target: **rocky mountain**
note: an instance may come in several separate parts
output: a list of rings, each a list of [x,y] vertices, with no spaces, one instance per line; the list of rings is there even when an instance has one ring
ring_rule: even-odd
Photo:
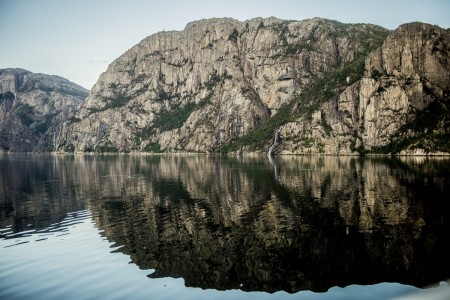
[[[254,130],[270,122],[298,96],[312,88],[316,82],[335,70],[366,57],[369,52],[379,47],[389,32],[379,26],[364,24],[346,24],[318,18],[301,21],[285,21],[274,18],[257,18],[243,22],[228,18],[203,20],[189,23],[183,31],[161,32],[146,38],[115,60],[101,76],[88,97],[57,139],[57,151],[128,152],[132,151],[169,152],[192,152],[267,151],[273,135],[273,129],[268,135],[251,138],[249,145],[230,148],[240,138],[246,137]],[[360,79],[356,74],[349,76],[349,85]],[[285,129],[282,133],[283,142],[287,137]],[[260,147],[253,147],[257,143],[263,143]]]
[[[324,98],[324,103],[320,105],[314,94],[304,98],[300,97],[292,106],[297,113],[297,118],[281,126],[279,133],[281,141],[277,150],[282,153],[316,153],[347,154],[357,152],[361,153],[440,154],[450,153],[450,31],[426,24],[418,23],[404,24],[389,35],[380,47],[371,53],[365,60],[362,78],[354,83],[348,82],[339,86],[333,96]],[[328,82],[317,87],[328,88],[333,85]],[[336,75],[328,78],[338,78]]]
[[[58,89],[56,84],[50,88],[38,86],[39,94],[24,96],[34,84],[24,82],[16,99],[35,99],[13,108],[15,117],[1,128],[9,128],[19,119],[21,125],[13,132],[3,129],[3,148],[18,151],[93,152],[189,152],[216,153],[265,152],[280,154],[323,154],[340,155],[374,153],[413,154],[450,154],[450,109],[449,102],[450,80],[450,30],[422,23],[406,24],[391,32],[379,26],[367,24],[347,24],[320,18],[298,21],[257,18],[242,22],[227,18],[192,21],[181,31],[160,32],[144,39],[110,64],[82,103],[86,91],[69,87],[67,82],[59,90],[76,98],[61,111],[44,105],[31,114],[24,113],[30,105],[34,110],[39,99],[46,99]],[[22,79],[2,80],[2,92],[12,81],[22,84]],[[8,105],[4,101],[1,112],[6,113]],[[27,79],[27,73],[16,78]],[[3,97],[12,103],[9,94]]]
[[[0,69],[0,151],[19,152],[48,152],[54,150],[55,142],[64,121],[73,116],[76,107],[81,104],[88,94],[87,90],[61,77],[35,73],[20,69]]]

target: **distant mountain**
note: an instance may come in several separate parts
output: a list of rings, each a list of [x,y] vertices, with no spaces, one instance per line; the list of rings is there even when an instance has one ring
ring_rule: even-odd
[[[55,141],[61,129],[61,124],[73,115],[75,110],[84,100],[88,94],[87,90],[61,77],[34,73],[21,69],[0,69],[0,151],[17,152],[49,152],[55,149]]]

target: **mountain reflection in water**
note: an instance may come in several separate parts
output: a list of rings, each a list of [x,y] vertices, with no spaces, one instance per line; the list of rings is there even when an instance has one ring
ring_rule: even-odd
[[[68,212],[87,209],[107,239],[115,244],[116,250],[130,256],[133,263],[144,269],[151,269],[150,278],[172,277],[184,279],[187,286],[221,290],[236,289],[273,292],[283,290],[291,293],[302,290],[327,291],[330,287],[387,282],[397,282],[421,287],[450,278],[449,216],[450,212],[450,163],[448,159],[405,158],[299,157],[277,157],[270,160],[265,157],[221,157],[193,155],[135,156],[49,156],[44,159],[10,159],[0,164],[2,177],[0,184],[0,229],[11,225],[11,232],[20,232],[31,227],[37,230],[62,220]]]

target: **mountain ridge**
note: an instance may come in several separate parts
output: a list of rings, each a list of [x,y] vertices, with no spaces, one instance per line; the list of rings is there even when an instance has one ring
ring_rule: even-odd
[[[115,149],[119,152],[147,151],[216,153],[226,143],[245,134],[278,112],[281,106],[289,102],[294,94],[306,89],[326,72],[354,59],[384,39],[389,31],[378,26],[365,24],[351,25],[317,18],[301,21],[285,21],[274,18],[258,18],[242,22],[231,19],[203,20],[189,23],[184,30],[158,33],[144,39],[113,62],[94,85],[89,96],[78,111],[76,117],[80,122],[68,124],[61,139],[58,150],[94,151],[98,148]],[[177,119],[176,127],[172,119]]]
[[[111,63],[92,88],[88,96],[60,125],[60,129],[54,132],[51,152],[137,152],[264,153],[271,149],[270,154],[323,154],[328,155],[399,154],[422,155],[450,153],[450,124],[449,101],[450,79],[449,56],[450,40],[449,29],[418,22],[405,23],[392,31],[373,24],[348,24],[321,18],[302,20],[282,20],[272,17],[241,21],[230,18],[204,19],[188,23],[183,30],[158,32],[145,38]]]

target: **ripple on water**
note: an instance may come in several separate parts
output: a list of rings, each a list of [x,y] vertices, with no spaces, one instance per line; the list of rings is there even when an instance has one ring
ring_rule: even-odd
[[[180,279],[163,279],[153,280],[151,285],[146,276],[150,270],[141,270],[135,265],[130,263],[130,257],[121,253],[113,253],[112,243],[102,238],[97,227],[91,217],[90,213],[83,213],[76,216],[69,216],[59,223],[51,226],[60,228],[64,227],[67,232],[65,236],[58,235],[61,231],[45,230],[46,234],[44,241],[42,235],[36,232],[20,236],[14,239],[0,239],[0,246],[2,254],[0,256],[0,299],[124,299],[133,294],[133,299],[145,299],[152,295],[162,299],[170,299],[169,294],[174,293],[182,294],[169,289],[171,285],[184,289],[184,282]],[[67,222],[68,219],[78,220],[76,222]]]
[[[26,164],[8,163],[1,173],[8,174],[24,169],[17,177],[11,176],[0,188],[6,195],[0,195],[0,268],[0,299],[292,299],[312,300],[325,299],[387,299],[419,290],[413,286],[396,283],[382,283],[369,286],[353,285],[341,288],[332,285],[389,280],[399,267],[408,264],[408,271],[427,269],[417,277],[427,277],[448,265],[445,227],[448,223],[448,197],[450,184],[447,165],[443,166],[446,171],[419,182],[420,173],[415,166],[405,166],[399,174],[387,164],[369,160],[339,159],[340,168],[334,158],[296,158],[274,161],[273,166],[262,160],[238,164],[233,161],[218,161],[210,157],[190,159],[158,156],[155,161],[139,160],[143,163],[136,166],[129,164],[130,156],[86,158],[78,157],[79,163],[75,164],[71,155],[70,162],[61,157],[46,158],[43,165],[40,158],[35,157]],[[271,294],[263,292],[245,292],[250,281],[262,284],[256,288],[272,291],[285,289],[288,282],[306,289],[303,283],[308,281],[320,285],[329,282],[320,292],[302,291],[292,294],[281,291]],[[214,285],[214,276],[226,280],[234,285]],[[347,277],[344,271],[355,274],[343,284],[340,277]],[[373,274],[375,279],[361,280],[363,273]],[[218,291],[222,286],[234,286],[235,290]],[[184,277],[187,285],[210,287],[207,289],[185,287]],[[427,266],[418,258],[424,252]],[[385,269],[389,277],[378,277]],[[180,276],[177,279],[158,276]],[[157,270],[141,270],[150,266]],[[404,171],[414,167],[417,172]],[[157,276],[147,276],[154,271]],[[92,210],[79,210],[88,207]]]
[[[332,288],[330,293],[314,293],[306,291],[299,294],[290,294],[283,292],[272,294],[257,292],[248,293],[237,290],[223,291],[207,290],[186,287],[182,279],[167,278],[147,279],[147,275],[154,270],[141,270],[134,265],[130,263],[130,257],[121,253],[115,253],[113,244],[102,238],[97,227],[91,218],[91,214],[87,212],[82,214],[70,215],[61,222],[51,226],[61,229],[57,231],[44,230],[46,238],[42,239],[42,233],[32,232],[14,239],[0,239],[0,246],[2,253],[0,260],[0,299],[123,299],[127,298],[138,299],[179,299],[181,295],[186,299],[295,299],[299,298],[312,300],[325,299],[335,299],[335,297],[349,294],[364,295],[370,290],[378,297],[369,299],[383,299],[382,295],[393,289],[390,285],[386,290],[386,284],[369,287],[353,286],[346,288]],[[396,291],[409,292],[417,290],[411,286],[395,286]],[[66,232],[64,236],[58,235],[63,227]],[[69,218],[75,222],[68,222]]]

